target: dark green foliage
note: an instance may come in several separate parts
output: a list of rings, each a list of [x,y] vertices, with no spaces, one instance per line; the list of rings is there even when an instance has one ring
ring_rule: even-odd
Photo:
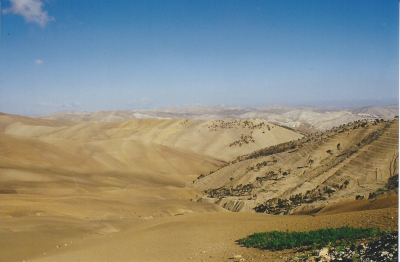
[[[246,169],[251,170],[257,169],[258,170],[263,167],[268,165],[268,161],[265,161],[258,163],[254,166],[251,166],[250,168],[250,166]]]
[[[370,192],[369,195],[368,199],[370,199],[377,198],[377,194],[374,192]]]
[[[331,188],[325,187],[324,192],[325,190],[325,193],[329,194],[336,193],[334,192],[336,191]]]
[[[360,200],[364,199],[364,196],[360,195],[356,195],[356,200]]]
[[[374,192],[370,192],[369,195],[368,199],[371,199],[380,197],[384,195],[390,190],[398,188],[398,175],[396,175],[394,176],[389,178],[387,183],[385,186],[385,188],[379,188]]]
[[[399,184],[398,177],[399,175],[398,174],[394,176],[389,178],[388,181],[387,185],[385,186],[388,190],[398,188],[398,182]]]
[[[289,141],[291,142],[287,142],[272,146],[258,150],[246,155],[237,157],[239,161],[256,158],[262,156],[267,156],[287,151],[292,149],[293,146],[297,147],[297,143],[293,142],[295,141]],[[277,162],[274,158],[273,163]]]
[[[213,198],[220,198],[228,196],[242,196],[251,194],[254,187],[252,184],[248,184],[244,185],[240,184],[236,186],[236,188],[231,187],[229,188],[222,187],[214,189],[209,189],[204,191],[204,193]]]
[[[240,139],[236,141],[235,141],[229,145],[230,147],[233,146],[239,145],[240,147],[243,143],[244,144],[254,143],[255,141],[252,136],[253,131],[251,131],[249,135],[243,134],[242,134]]]
[[[330,198],[330,196],[345,187],[350,183],[347,179],[343,184],[336,184],[332,186],[336,188],[336,190],[326,186],[323,190],[315,188],[312,190],[308,190],[305,194],[301,193],[296,195],[292,195],[289,199],[283,199],[273,198],[269,199],[265,202],[256,206],[254,210],[259,213],[266,213],[275,215],[284,214],[290,214],[290,210],[292,210],[303,203],[312,203],[320,200],[325,201],[327,198],[327,194]],[[259,181],[267,180],[273,177],[268,174],[264,177],[257,177],[256,180]],[[287,171],[282,175],[287,175]]]
[[[218,120],[214,120],[209,124],[202,126],[208,128],[210,132],[220,131],[226,129],[231,129],[240,127],[244,128],[253,129],[261,129],[264,125],[265,127],[265,122],[261,122],[261,123],[255,125],[252,121],[244,120],[246,121],[236,120],[232,121]]]
[[[387,232],[370,228],[357,228],[345,226],[340,228],[329,228],[306,232],[288,232],[290,231],[282,232],[276,231],[260,233],[256,233],[246,238],[241,239],[237,242],[247,247],[253,247],[262,249],[277,250],[291,249],[297,247],[309,247],[313,245],[318,248],[324,247],[333,244],[337,243],[340,245],[345,245],[348,243],[353,243],[358,239],[363,239],[385,235]]]

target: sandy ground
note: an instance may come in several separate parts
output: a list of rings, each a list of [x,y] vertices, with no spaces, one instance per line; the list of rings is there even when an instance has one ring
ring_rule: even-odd
[[[8,222],[2,223],[0,261],[154,261],[232,261],[233,255],[240,255],[248,261],[282,261],[297,254],[295,250],[275,252],[242,247],[235,241],[257,232],[276,230],[298,230],[302,231],[330,227],[339,227],[345,225],[357,227],[376,227],[397,229],[398,225],[397,199],[394,207],[375,210],[358,211],[326,215],[308,216],[274,216],[262,214],[243,212],[238,213],[226,212],[212,212],[188,214],[152,219],[142,219],[126,218],[110,220],[83,220],[55,217],[26,217]],[[369,200],[357,202],[363,205],[369,204]],[[7,231],[8,227],[17,231]],[[16,230],[17,225],[20,231]]]

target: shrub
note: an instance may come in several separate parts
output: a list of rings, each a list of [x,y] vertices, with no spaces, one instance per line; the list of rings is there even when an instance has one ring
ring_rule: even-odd
[[[238,240],[238,243],[243,245],[246,247],[253,247],[262,249],[277,250],[281,250],[307,246],[310,247],[314,245],[319,248],[324,247],[332,243],[344,244],[353,242],[357,239],[364,239],[377,236],[385,235],[387,233],[373,228],[357,228],[345,226],[340,228],[329,228],[306,232],[290,232],[288,231],[284,232],[276,231],[260,233],[256,233],[246,238]]]
[[[392,189],[398,188],[399,181],[398,180],[398,174],[394,176],[393,176],[388,179],[388,182],[385,187],[389,190]]]

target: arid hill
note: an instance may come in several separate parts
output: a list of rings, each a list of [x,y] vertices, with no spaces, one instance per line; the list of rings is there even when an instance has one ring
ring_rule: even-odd
[[[195,181],[191,186],[203,191],[204,196],[200,196],[194,200],[201,202],[215,203],[231,211],[255,210],[272,214],[289,214],[309,210],[319,210],[328,204],[345,200],[350,200],[372,197],[384,192],[388,179],[398,175],[398,159],[399,151],[398,144],[399,131],[398,120],[388,121],[378,121],[374,122],[359,121],[338,127],[326,132],[316,133],[295,141],[259,150],[247,155],[241,156],[209,175]]]
[[[119,231],[121,225],[116,226],[107,221],[120,218],[150,219],[188,213],[217,211],[222,209],[216,205],[200,204],[189,201],[196,193],[185,185],[193,181],[202,173],[207,174],[235,156],[250,153],[255,149],[301,138],[302,134],[262,121],[209,121],[136,119],[112,123],[82,123],[60,122],[3,114],[0,117],[0,217],[12,225],[18,225],[18,221],[39,217],[43,220],[66,219],[72,223],[78,219],[95,221],[88,231],[98,233]],[[8,230],[24,232],[11,226]],[[8,247],[7,243],[1,242]]]
[[[281,261],[290,256],[292,251],[277,253],[246,249],[236,244],[236,240],[258,231],[273,229],[285,230],[314,229],[347,224],[355,226],[379,226],[383,229],[397,227],[397,198],[389,196],[372,203],[367,199],[355,201],[355,194],[367,196],[370,192],[377,192],[398,169],[396,150],[398,143],[398,122],[357,123],[357,127],[343,126],[326,133],[309,135],[262,120],[131,119],[119,122],[65,122],[0,114],[0,261],[227,261],[237,253],[247,259]],[[325,190],[325,186],[336,190],[328,197],[325,191],[312,203],[304,203],[287,211],[283,209],[279,213],[312,212],[334,201],[314,217],[308,215],[278,216],[254,212],[253,208],[275,197],[286,199],[293,195],[311,191]],[[238,195],[209,198],[207,193],[202,197],[204,190],[214,189],[218,195],[224,187]],[[337,201],[349,198],[351,210],[346,209]]]
[[[131,119],[179,119],[202,120],[214,120],[261,119],[268,122],[295,128],[305,132],[325,131],[337,126],[348,123],[353,121],[378,118],[381,119],[392,119],[399,114],[399,109],[398,105],[385,106],[381,107],[367,107],[356,109],[331,109],[312,107],[294,107],[277,105],[257,108],[249,108],[243,107],[222,105],[216,106],[198,106],[174,107],[156,109],[152,109],[125,111],[100,111],[92,112],[70,111],[64,111],[49,115],[41,116],[38,118],[60,121],[85,122],[116,122]]]

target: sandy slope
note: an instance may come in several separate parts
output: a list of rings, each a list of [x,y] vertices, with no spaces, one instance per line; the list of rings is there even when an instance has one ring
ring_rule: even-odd
[[[245,248],[238,245],[234,241],[257,232],[272,230],[309,230],[330,227],[339,227],[345,225],[360,227],[379,226],[383,229],[398,227],[398,210],[396,204],[394,207],[377,210],[332,214],[328,216],[275,216],[245,212],[239,213],[224,212],[198,213],[148,220],[128,219],[93,221],[77,220],[54,217],[40,218],[35,217],[23,218],[15,222],[19,225],[29,225],[29,230],[2,233],[1,244],[8,251],[2,254],[2,261],[73,261],[235,261],[229,258],[239,254],[248,261],[282,261],[286,258],[294,256],[296,251],[272,252]],[[2,227],[15,226],[8,223]],[[35,237],[39,241],[32,241],[31,237]],[[39,230],[44,228],[48,230]]]
[[[228,161],[237,156],[251,152],[259,148],[303,137],[291,131],[260,120],[251,121],[252,126],[264,123],[261,127],[253,128],[249,125],[245,125],[246,121],[197,121],[173,119],[169,120],[163,120],[147,119],[143,120],[137,119],[114,123],[79,123],[57,122],[19,117],[15,117],[14,122],[12,116],[5,115],[0,117],[1,126],[5,134],[23,137],[50,139],[58,139],[49,141],[53,144],[61,141],[72,141],[90,143],[98,146],[108,142],[107,148],[110,144],[115,144],[115,148],[119,148],[122,142],[130,141],[163,145],[175,148],[186,148],[192,151]],[[229,146],[234,142],[240,140],[242,135],[250,135],[251,132],[254,142],[237,146]],[[91,142],[102,141],[95,144]]]
[[[265,125],[255,130],[241,122],[237,122],[235,127],[227,127],[224,122],[172,120],[131,120],[115,123],[73,123],[59,122],[1,114],[0,119],[0,215],[1,261],[15,261],[32,258],[58,241],[78,238],[82,235],[89,236],[120,231],[130,227],[132,231],[138,225],[151,220],[160,221],[166,217],[185,214],[220,211],[227,212],[216,205],[197,203],[190,201],[198,193],[192,189],[186,188],[186,184],[194,180],[202,173],[206,174],[234,156],[250,152],[261,146],[279,143],[288,140],[296,139],[302,135],[271,125],[270,131]],[[254,142],[231,148],[230,144],[252,132]]]

